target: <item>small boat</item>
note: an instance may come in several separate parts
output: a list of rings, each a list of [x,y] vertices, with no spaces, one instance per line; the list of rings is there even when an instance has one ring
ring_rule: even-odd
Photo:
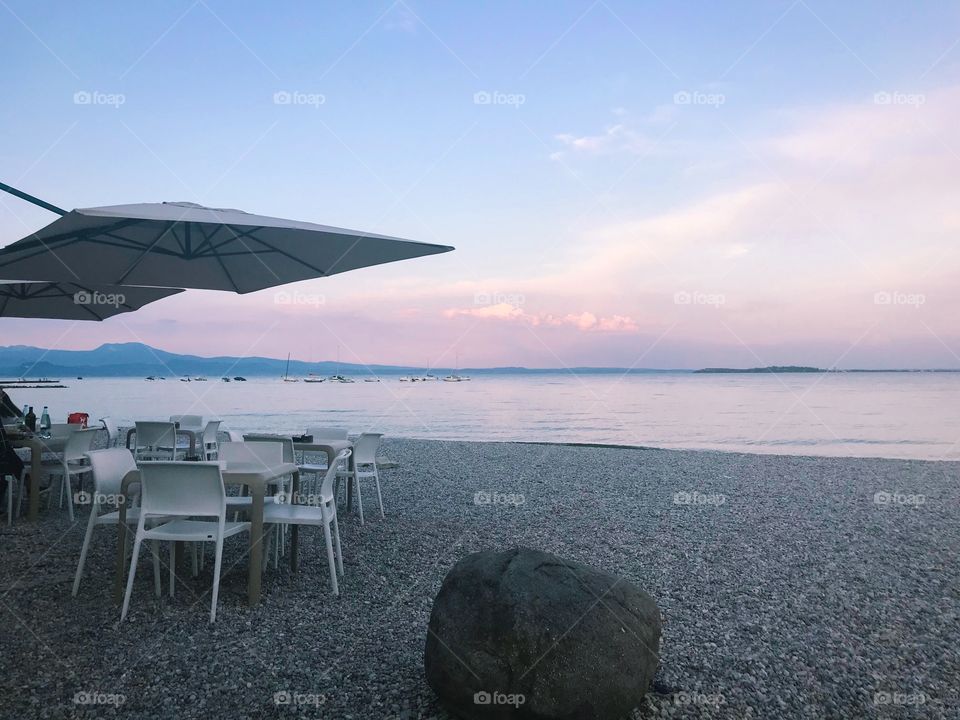
[[[328,378],[329,382],[346,383],[354,383],[353,379],[340,375],[333,375]]]
[[[400,382],[409,382],[413,380],[411,378],[407,376],[404,376],[399,379]]]
[[[77,380],[83,380],[83,377],[78,375]]]
[[[364,382],[373,383],[378,383],[382,381],[378,378],[366,378],[365,377]]]
[[[459,353],[457,353],[456,362],[456,368],[453,373],[443,378],[444,382],[459,382],[468,381],[471,379],[467,376],[461,376],[458,374],[459,364]]]
[[[235,376],[232,380],[239,382],[244,382],[248,381],[244,377],[240,376]]]
[[[194,381],[201,382],[206,382],[207,380],[207,378],[200,376],[193,378]]]
[[[149,376],[145,379],[148,381],[154,381],[157,379],[153,376]]]
[[[286,366],[285,373],[282,379],[285,382],[297,382],[300,381],[296,378],[289,378],[290,352],[288,355]]]
[[[223,377],[221,378],[222,382],[231,382],[231,379],[228,377]]]
[[[180,381],[183,382],[191,382],[191,378],[187,377],[183,377],[185,378],[180,378]]]
[[[318,377],[312,375],[303,379],[304,383],[320,383],[324,382],[324,378]]]

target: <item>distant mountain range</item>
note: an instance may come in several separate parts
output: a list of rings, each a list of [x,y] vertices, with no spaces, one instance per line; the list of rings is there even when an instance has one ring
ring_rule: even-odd
[[[103,344],[94,350],[56,350],[25,346],[0,346],[0,379],[97,377],[200,376],[211,378],[242,376],[282,376],[286,368],[286,359],[261,357],[205,357],[172,353],[140,343]],[[460,368],[457,373],[473,375],[520,374],[646,374],[669,373],[819,373],[836,371],[804,366],[770,366],[759,368],[738,369],[730,368],[707,368],[700,370],[680,370],[637,368],[587,367],[536,369],[522,367]],[[328,361],[314,362],[291,360],[289,373],[293,377],[301,377],[313,373],[323,376],[334,374],[355,375],[398,375],[426,373],[428,369],[421,366],[369,365]],[[455,372],[452,367],[429,368],[429,372],[439,376]],[[892,371],[850,370],[845,372],[915,372],[907,370]],[[940,370],[932,372],[956,372],[956,370]]]
[[[287,359],[260,357],[205,357],[172,353],[140,343],[103,344],[92,351],[55,350],[26,346],[0,347],[0,379],[93,377],[202,376],[212,378],[242,376],[282,376],[286,369]],[[428,372],[423,366],[367,365],[333,361],[313,362],[291,360],[289,374],[293,377],[301,377],[313,373],[324,376],[336,373],[347,375],[399,375]],[[463,374],[528,374],[580,372],[620,374],[678,372],[670,370],[611,368],[532,369],[520,367],[499,367],[495,368],[462,368],[457,371]],[[429,368],[434,375],[443,375],[455,372],[454,368]]]

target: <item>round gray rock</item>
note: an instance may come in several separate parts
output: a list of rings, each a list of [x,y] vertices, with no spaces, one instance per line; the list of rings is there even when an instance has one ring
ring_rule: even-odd
[[[518,548],[503,552],[479,552],[463,558],[448,572],[432,608],[425,651],[425,670],[428,683],[452,712],[464,718],[621,719],[640,703],[657,669],[661,628],[660,613],[653,599],[623,578],[533,549]]]

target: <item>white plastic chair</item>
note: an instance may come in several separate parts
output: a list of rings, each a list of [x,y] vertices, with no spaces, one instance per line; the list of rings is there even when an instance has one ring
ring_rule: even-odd
[[[67,439],[62,456],[55,460],[43,461],[41,466],[44,473],[50,476],[59,475],[61,479],[61,486],[59,503],[62,508],[66,498],[69,520],[74,521],[73,497],[71,487],[72,478],[81,476],[91,471],[90,467],[87,461],[86,454],[90,449],[96,436],[99,432],[99,428],[94,428],[82,430],[78,426],[69,426]],[[48,507],[52,492],[52,484],[42,491],[48,493]],[[21,484],[19,496],[22,502],[23,489]]]
[[[338,574],[343,574],[342,550],[337,518],[333,485],[335,480],[337,463],[348,459],[351,451],[347,449],[339,453],[325,475],[319,495],[319,502],[317,506],[288,503],[271,505],[264,508],[264,524],[280,525],[289,524],[323,526],[330,576],[331,589],[334,595],[339,595]]]
[[[74,431],[83,429],[82,424],[78,423],[52,423],[49,430],[51,438],[59,438],[61,439],[67,437]]]
[[[215,543],[215,559],[210,617],[210,623],[215,622],[217,606],[224,539],[250,529],[250,522],[226,522],[226,498],[219,462],[148,462],[141,464],[141,505],[129,575],[121,615],[121,622],[127,616],[141,543],[146,539],[170,542],[171,562],[171,591],[173,587],[175,545],[177,541]],[[146,520],[165,516],[207,517],[215,520],[174,519],[151,528],[146,527]]]
[[[218,437],[219,427],[222,421],[218,420],[210,420],[204,427],[201,440],[201,452],[203,459],[208,461],[218,459],[218,450],[219,444]]]
[[[343,440],[348,440],[348,430],[344,428],[318,427],[311,427],[306,429],[306,434],[313,437],[316,441],[328,439]],[[307,453],[303,453],[302,462],[298,465],[302,476],[306,474],[311,474],[317,477],[326,473],[327,467],[326,462],[318,463],[313,463],[307,462]],[[341,465],[339,469],[342,471],[346,469],[346,465]]]
[[[119,438],[119,428],[116,422],[109,416],[99,419],[103,428],[107,434],[107,446],[108,448],[117,446]]]
[[[79,589],[94,528],[99,525],[119,525],[120,511],[109,509],[118,503],[122,481],[128,472],[137,470],[137,466],[132,453],[127,448],[110,448],[86,453],[93,479],[93,494],[91,498],[91,509],[71,594],[76,597]],[[136,490],[128,490],[128,494],[124,501],[128,504],[126,515],[126,523],[137,524],[139,520],[139,508],[134,506],[132,500],[136,498]],[[160,591],[159,543],[154,540],[153,549],[155,590],[159,597]]]
[[[173,422],[136,421],[135,426],[135,457],[137,461],[172,461],[176,459],[176,429]]]
[[[180,429],[193,431],[199,434],[204,430],[204,418],[200,415],[170,415],[170,422],[178,424]]]
[[[376,459],[376,455],[383,435],[378,433],[362,433],[354,444],[354,457],[353,470],[345,469],[338,470],[337,475],[338,480],[343,479],[353,483],[361,524],[364,522],[362,499],[360,484],[361,480],[371,478],[375,480],[381,517],[385,517]]]

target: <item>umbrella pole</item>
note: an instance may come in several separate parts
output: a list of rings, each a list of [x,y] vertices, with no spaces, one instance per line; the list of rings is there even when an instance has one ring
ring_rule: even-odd
[[[53,212],[62,216],[67,214],[67,211],[10,186],[4,183],[0,182],[0,189],[8,193],[39,206],[49,211]]]

